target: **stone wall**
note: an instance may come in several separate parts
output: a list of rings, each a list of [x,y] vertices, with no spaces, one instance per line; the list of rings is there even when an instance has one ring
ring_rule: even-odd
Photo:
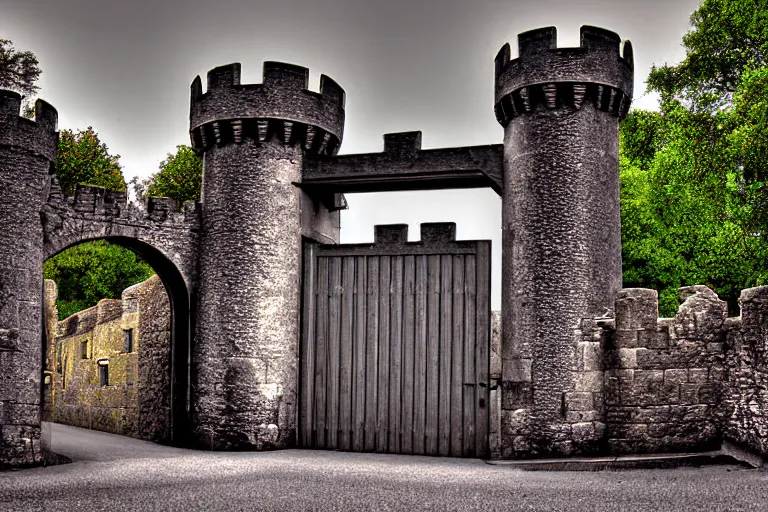
[[[763,456],[768,454],[768,286],[744,290],[741,296],[741,317],[727,318],[727,304],[705,285],[680,288],[682,302],[674,318],[658,318],[658,293],[647,289],[622,289],[615,300],[615,318],[583,319],[574,331],[572,350],[574,363],[571,368],[573,387],[563,394],[560,415],[571,425],[570,438],[581,454],[624,454],[715,450],[726,440]],[[492,395],[491,448],[493,457],[520,457],[536,437],[527,420],[528,411],[521,407],[505,407],[500,397]],[[493,374],[494,356],[499,344],[499,326],[493,329],[491,369]],[[498,426],[500,414],[511,414],[513,420]]]
[[[606,370],[605,375],[606,439],[608,451],[612,453],[639,453],[688,450],[693,451],[719,448],[721,438],[718,419],[719,394],[723,387],[725,374],[724,340],[727,326],[737,325],[733,322],[726,323],[727,305],[709,288],[702,286],[681,288],[681,297],[684,301],[674,318],[658,318],[658,300],[656,291],[643,289],[625,289],[617,296],[615,330],[608,339],[605,355]]]
[[[98,305],[70,316],[58,323],[56,339],[50,343],[52,356],[47,361],[50,378],[45,387],[44,396],[50,396],[50,402],[46,401],[45,417],[55,422],[156,441],[167,441],[170,437],[170,306],[162,283],[156,275],[148,280],[125,290],[121,300],[101,300]],[[99,374],[99,362],[108,364],[108,386],[101,385]],[[133,347],[128,353],[126,343],[126,330],[133,330]],[[46,300],[55,299],[55,295],[46,293]],[[52,308],[47,308],[48,314],[56,311]]]
[[[719,411],[724,438],[764,456],[768,456],[768,287],[761,287],[743,290],[740,297],[741,309],[741,317],[727,319],[724,324],[724,346],[726,354],[726,378]]]

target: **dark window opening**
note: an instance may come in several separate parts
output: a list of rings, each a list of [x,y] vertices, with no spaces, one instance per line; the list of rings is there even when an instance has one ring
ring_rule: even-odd
[[[62,373],[62,344],[63,343],[59,342],[56,345],[56,369],[58,373]]]
[[[133,329],[124,329],[125,342],[124,353],[130,353],[134,351],[133,342]]]
[[[109,386],[109,374],[108,376],[109,368],[109,364],[107,360],[101,360],[98,362],[99,368],[99,378],[100,386],[104,387]]]
[[[88,340],[86,340],[81,342],[81,358],[84,359],[88,359]]]

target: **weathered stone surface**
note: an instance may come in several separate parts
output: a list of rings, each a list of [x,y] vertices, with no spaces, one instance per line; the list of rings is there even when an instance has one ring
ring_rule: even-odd
[[[531,407],[531,446],[535,453],[578,453],[580,444],[566,442],[571,428],[563,415],[564,395],[572,390],[602,392],[602,376],[598,368],[583,374],[577,369],[584,364],[584,353],[577,342],[590,340],[592,326],[581,321],[612,314],[614,297],[621,287],[620,223],[618,205],[618,121],[632,88],[632,64],[619,56],[620,39],[615,34],[583,26],[583,47],[576,49],[557,49],[554,27],[519,35],[520,57],[511,62],[507,44],[496,58],[496,114],[505,129],[502,241],[503,247],[503,325],[503,363],[519,358],[522,345],[529,342],[532,354],[532,403],[502,397],[502,404]],[[507,378],[521,374],[505,372],[503,392],[517,393],[518,384]],[[612,84],[613,92],[605,88],[596,84]],[[598,366],[592,353],[591,367]]]
[[[40,207],[45,199],[49,171],[55,158],[58,141],[56,110],[42,100],[36,103],[36,122],[19,117],[21,98],[18,94],[0,90],[0,188],[5,198],[0,204],[0,407],[4,411],[0,425],[0,466],[33,464],[41,462],[40,445],[40,410],[43,351],[40,340],[42,301],[43,234],[40,219]]]

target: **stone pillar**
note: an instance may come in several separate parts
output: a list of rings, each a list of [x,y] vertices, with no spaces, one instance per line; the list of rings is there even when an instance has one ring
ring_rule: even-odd
[[[193,146],[204,154],[200,275],[196,337],[193,347],[192,372],[192,400],[193,434],[198,444],[214,449],[266,449],[287,447],[294,444],[296,421],[302,235],[324,234],[324,241],[338,240],[338,213],[333,216],[317,202],[307,198],[299,187],[304,159],[307,155],[333,155],[341,142],[344,117],[344,92],[336,83],[323,75],[320,94],[308,91],[308,69],[269,61],[264,67],[264,84],[240,85],[240,64],[216,68],[208,73],[208,91],[203,95],[199,76],[192,85],[191,130]]]
[[[49,178],[57,153],[58,135],[56,131],[57,113],[49,104],[38,100],[35,107],[36,122],[20,117],[21,95],[7,91],[0,91],[0,189],[4,198],[0,201],[0,218],[2,222],[0,233],[0,466],[17,466],[34,464],[41,462],[41,393],[43,332],[42,305],[43,280],[42,276],[43,254],[43,236],[40,212],[45,199]]]
[[[568,392],[595,392],[600,380],[580,373],[576,348],[593,318],[612,314],[613,300],[622,283],[619,205],[618,122],[628,111],[632,95],[633,69],[631,44],[627,41],[620,55],[621,40],[615,33],[593,27],[583,26],[580,48],[557,48],[554,26],[524,33],[518,37],[519,58],[511,61],[509,44],[503,47],[496,58],[496,116],[505,129],[504,147],[502,320],[503,325],[502,424],[502,456],[577,454],[580,450],[580,434],[566,418]]]

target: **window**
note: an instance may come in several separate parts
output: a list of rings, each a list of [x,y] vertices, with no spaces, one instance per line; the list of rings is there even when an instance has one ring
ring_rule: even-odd
[[[109,361],[105,359],[98,361],[99,374],[99,378],[100,386],[104,387],[109,385]]]
[[[56,347],[56,368],[58,373],[62,373],[62,344],[61,342],[57,342]]]
[[[126,353],[130,353],[134,351],[133,342],[133,329],[125,329],[124,332],[125,343],[124,352]]]
[[[81,358],[84,359],[88,359],[88,340],[85,340],[81,342]]]

